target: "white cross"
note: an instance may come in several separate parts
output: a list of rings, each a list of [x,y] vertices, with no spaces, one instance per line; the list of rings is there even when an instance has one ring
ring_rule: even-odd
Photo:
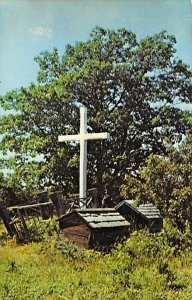
[[[59,136],[58,139],[59,142],[70,141],[80,141],[80,162],[79,183],[79,196],[83,201],[83,205],[81,205],[82,209],[86,207],[86,203],[84,202],[86,197],[87,183],[87,140],[104,139],[109,139],[110,137],[109,133],[105,132],[101,133],[87,133],[87,109],[85,106],[81,106],[80,109],[80,133],[76,135],[71,135]]]

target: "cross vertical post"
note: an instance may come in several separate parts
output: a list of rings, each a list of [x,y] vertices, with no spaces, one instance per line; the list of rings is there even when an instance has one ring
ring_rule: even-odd
[[[80,194],[80,198],[86,198],[87,182],[87,140],[83,139],[80,139],[80,173],[79,180]],[[87,134],[87,108],[83,106],[81,107],[80,108],[80,136],[82,136],[85,134]]]

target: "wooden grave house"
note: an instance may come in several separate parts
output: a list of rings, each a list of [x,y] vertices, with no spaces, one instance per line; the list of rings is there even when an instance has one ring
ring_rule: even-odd
[[[59,236],[70,240],[81,246],[83,246],[86,248],[93,248],[99,250],[108,248],[124,238],[124,237],[129,235],[130,223],[113,208],[91,208],[89,209],[78,209],[74,210],[69,213],[62,216],[58,219],[61,235]]]
[[[0,205],[0,216],[4,223],[6,229],[9,235],[11,236],[15,235],[19,241],[30,240],[31,238],[31,226],[33,225],[34,228],[39,226],[38,222],[39,218],[46,220],[52,217],[54,208],[53,203],[49,200],[47,192],[42,192],[35,195],[34,199],[35,201],[31,203],[20,204],[10,207],[6,207],[5,203]]]
[[[143,229],[147,227],[151,233],[153,233],[161,231],[163,227],[163,219],[158,209],[150,203],[139,205],[138,207],[134,207],[132,203],[133,203],[133,201],[125,200],[121,202],[114,208],[131,224],[131,230],[138,230]]]

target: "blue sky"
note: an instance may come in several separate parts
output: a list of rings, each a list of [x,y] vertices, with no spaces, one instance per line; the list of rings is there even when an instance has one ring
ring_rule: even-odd
[[[54,46],[59,49],[59,53],[62,54],[67,43],[73,43],[77,41],[86,40],[91,30],[97,25],[107,28],[114,29],[124,27],[136,33],[139,39],[143,37],[157,33],[165,29],[171,34],[175,35],[177,39],[177,55],[181,58],[188,64],[192,66],[192,5],[191,0],[53,0],[0,0],[0,94],[3,95],[8,91],[23,86],[27,86],[30,82],[35,81],[38,68],[34,61],[34,57],[44,50],[52,50]]]

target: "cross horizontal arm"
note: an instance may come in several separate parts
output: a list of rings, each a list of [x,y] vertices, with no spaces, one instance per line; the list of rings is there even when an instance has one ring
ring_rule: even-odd
[[[80,141],[80,135],[79,134],[77,135],[71,135],[59,136],[58,138],[58,142],[73,141]]]
[[[86,134],[88,133],[84,134],[72,135],[59,136],[58,139],[59,142],[72,141],[80,141],[84,140],[84,141],[88,140],[103,139],[108,139],[110,138],[110,134],[106,132],[102,133],[92,133]]]
[[[102,132],[104,133],[92,133],[84,134],[85,139],[88,140],[103,139],[108,139],[109,141],[110,135],[110,134],[106,132]]]

